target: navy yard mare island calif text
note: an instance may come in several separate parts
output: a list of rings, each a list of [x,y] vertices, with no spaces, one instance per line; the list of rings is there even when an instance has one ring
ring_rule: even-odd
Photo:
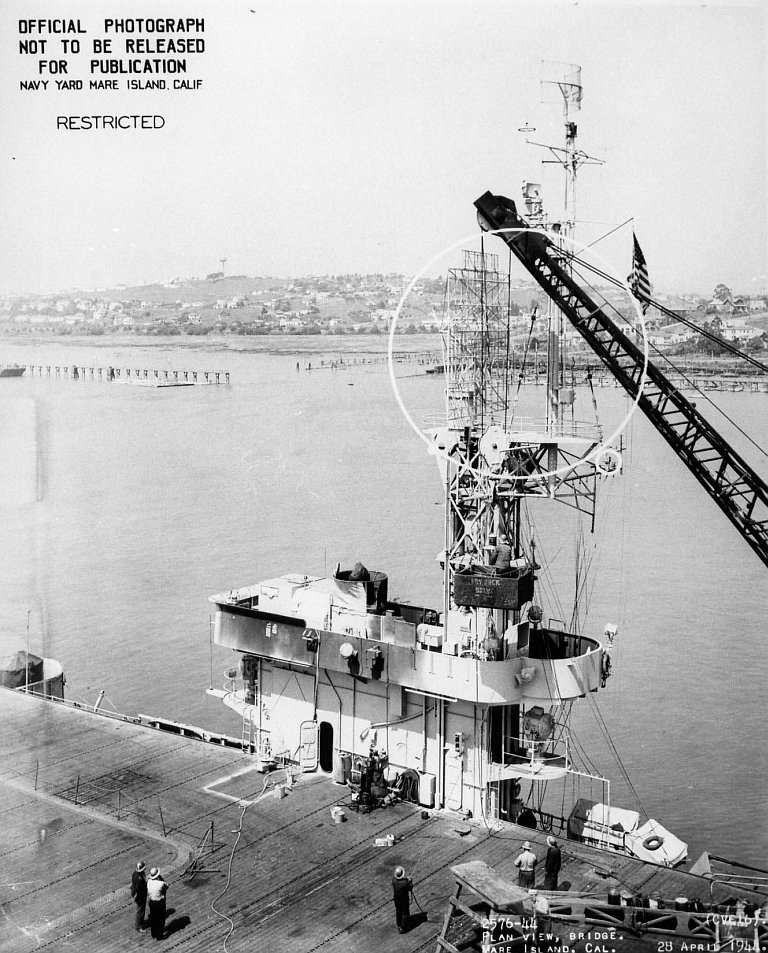
[[[182,90],[200,90],[204,79],[195,74],[206,48],[204,18],[142,18],[104,19],[91,25],[83,18],[73,19],[18,19],[18,48],[24,74],[19,80],[19,90],[32,92],[95,90],[99,91]],[[157,125],[129,125],[102,123],[57,123],[57,128],[71,129],[100,128],[162,128]]]

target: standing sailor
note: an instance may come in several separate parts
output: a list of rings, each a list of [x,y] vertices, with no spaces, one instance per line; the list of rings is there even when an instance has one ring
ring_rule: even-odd
[[[131,895],[134,901],[136,907],[135,914],[135,930],[139,932],[146,932],[144,927],[145,909],[147,897],[147,885],[145,869],[145,862],[139,861],[132,875],[131,884]]]
[[[159,940],[164,938],[166,910],[166,895],[168,887],[157,868],[153,867],[150,872],[150,876],[147,882],[147,891],[149,903],[149,919],[151,934],[154,939]]]
[[[522,851],[514,861],[514,865],[519,868],[518,883],[520,887],[527,888],[533,887],[535,880],[535,869],[537,862],[536,854],[532,850],[530,841],[525,841],[522,847]]]
[[[558,878],[561,867],[561,850],[555,837],[550,835],[547,839],[548,849],[545,861],[545,877],[543,889],[554,891],[558,889]]]
[[[397,926],[400,933],[407,933],[409,926],[409,919],[410,913],[409,908],[410,898],[410,894],[412,890],[412,880],[406,876],[404,868],[401,865],[395,868],[392,883]]]

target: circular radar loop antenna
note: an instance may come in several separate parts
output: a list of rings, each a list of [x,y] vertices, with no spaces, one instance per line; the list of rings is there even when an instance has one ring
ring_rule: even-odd
[[[627,427],[638,406],[647,377],[649,350],[645,317],[639,302],[633,294],[626,280],[618,279],[630,298],[642,331],[643,347],[643,365],[636,395],[626,415],[613,432],[601,443],[584,455],[561,467],[528,475],[482,472],[471,466],[463,467],[480,479],[515,481],[540,482],[552,477],[563,477],[587,462],[593,462],[598,470],[604,473],[595,462],[605,453],[612,454],[617,453],[611,445]],[[477,239],[477,232],[448,245],[435,255],[417,272],[400,298],[390,329],[388,344],[388,366],[391,388],[402,414],[413,431],[425,443],[430,453],[443,458],[448,464],[456,462],[449,453],[436,446],[433,440],[416,424],[404,403],[397,384],[393,356],[394,336],[405,302],[415,286],[429,269],[449,253]],[[482,235],[500,235],[537,232],[550,241],[550,237],[542,228],[504,228],[484,231]],[[560,240],[568,243],[577,251],[587,250],[588,246],[573,239],[560,236]],[[592,249],[592,254],[604,266],[608,265]],[[603,267],[607,274],[611,273],[610,267]]]

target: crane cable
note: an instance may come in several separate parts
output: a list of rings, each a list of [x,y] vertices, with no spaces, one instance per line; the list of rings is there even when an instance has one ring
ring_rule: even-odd
[[[706,401],[723,417],[751,444],[763,455],[768,458],[768,451],[762,446],[748,433],[725,411],[717,404],[689,378],[687,374],[655,346],[648,342],[650,349],[684,379],[689,386]],[[693,323],[681,319],[673,315],[678,320],[719,344],[736,355],[768,373],[768,367],[721,339],[711,334]],[[603,299],[604,305],[626,322],[626,317],[612,304],[581,274],[574,267],[574,270],[583,283]],[[569,256],[584,267],[601,277],[623,288],[624,286],[614,278],[575,256]],[[651,300],[651,304],[666,313],[670,313],[667,309]]]
[[[508,425],[511,426],[514,419],[516,408],[519,398],[521,388],[524,378],[527,363],[527,359],[534,328],[535,322],[538,316],[538,305],[532,309],[531,321],[526,341],[522,360],[518,374],[517,387],[512,403],[510,420]]]
[[[588,692],[587,697],[600,730],[614,757],[621,773],[636,802],[640,808],[641,812],[647,817],[649,816],[623,762],[616,746],[612,738],[609,730],[594,700]]]
[[[678,315],[654,299],[644,297],[642,301],[695,331],[714,343],[722,346],[731,353],[761,370],[768,373],[768,366],[719,336],[688,319]],[[581,258],[576,254],[563,250],[559,250],[563,257],[567,257],[570,261],[572,266],[574,262],[617,287],[625,289],[624,284],[616,278]]]

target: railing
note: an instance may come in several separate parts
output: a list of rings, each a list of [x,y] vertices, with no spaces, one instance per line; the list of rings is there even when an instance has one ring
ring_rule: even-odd
[[[189,821],[178,803],[175,807],[162,798],[163,792],[153,793],[142,786],[152,779],[140,773],[140,765],[130,769],[119,768],[112,773],[93,775],[82,770],[68,774],[61,761],[48,765],[38,758],[22,770],[11,768],[7,763],[0,767],[0,777],[10,784],[25,790],[41,791],[78,809],[94,812],[126,825],[127,829],[139,829],[151,836],[173,837],[177,845],[189,852],[208,838],[213,846],[213,828],[211,823],[206,823],[206,834],[200,835],[200,819]],[[141,718],[97,710],[95,706],[54,698],[45,701],[137,724],[141,723]],[[50,825],[39,827],[38,834],[41,843],[57,829]]]
[[[563,419],[555,425],[545,417],[515,416],[505,424],[503,418],[495,421],[493,413],[485,417],[487,426],[496,425],[502,427],[511,438],[518,434],[535,435],[537,441],[550,438],[567,437],[585,440],[594,440],[600,437],[599,429],[594,422],[577,420]],[[463,421],[455,421],[452,428],[444,415],[433,415],[423,417],[423,429],[454,429],[457,433],[463,429]]]
[[[503,750],[502,754],[504,766],[527,764],[532,766],[556,762],[567,770],[570,766],[570,739],[567,731],[557,724],[555,731],[559,729],[558,736],[543,740],[537,740],[526,735],[522,732],[514,739],[515,747],[512,751]]]
[[[580,657],[598,648],[599,644],[596,640],[583,636],[571,634],[561,630],[548,628],[544,628],[536,630],[532,629],[529,634],[528,657],[535,659],[567,659]]]
[[[748,916],[738,916],[736,907],[695,902],[696,910],[677,901],[619,894],[607,898],[605,903],[582,897],[567,898],[548,893],[551,915],[554,921],[579,922],[606,930],[629,929],[640,935],[648,933],[660,935],[696,938],[688,949],[716,951],[758,951],[763,948],[768,931],[765,917],[757,910]],[[659,950],[672,949],[671,945],[657,941]]]

